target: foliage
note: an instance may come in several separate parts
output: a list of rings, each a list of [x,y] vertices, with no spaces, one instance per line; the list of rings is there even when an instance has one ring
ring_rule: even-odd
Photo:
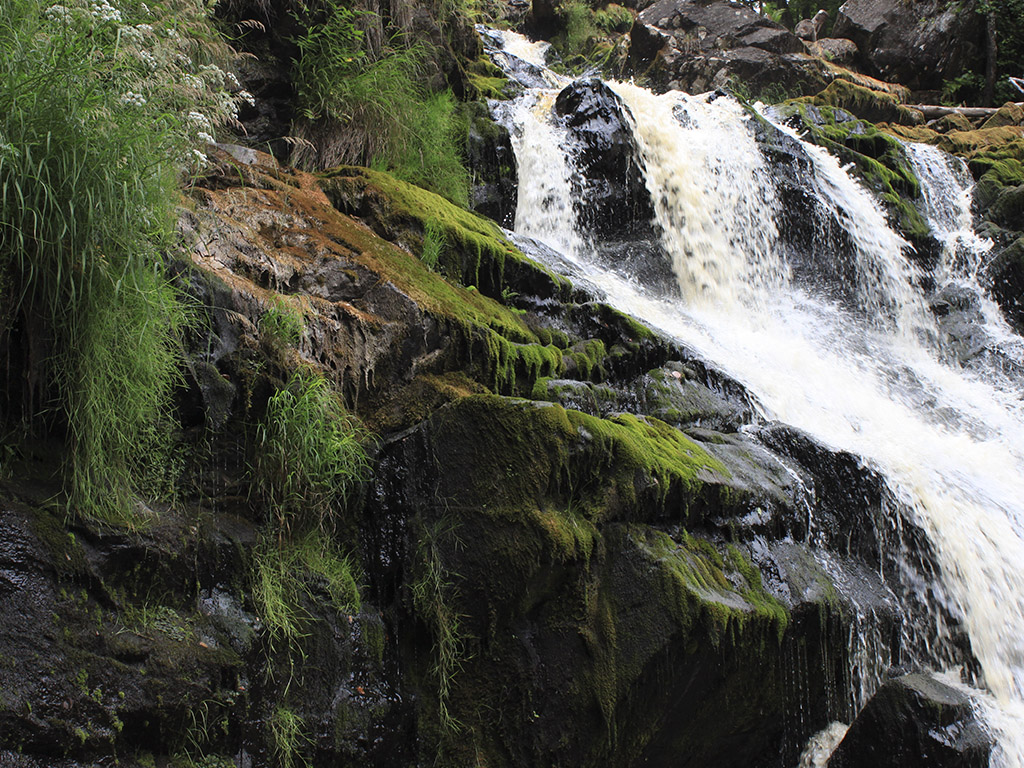
[[[297,713],[283,705],[278,705],[267,722],[275,757],[275,763],[282,768],[291,768],[297,764],[309,765],[299,754],[299,750],[303,744],[309,742],[308,736],[303,735],[304,721]]]
[[[321,376],[307,371],[300,371],[293,375],[286,387],[269,399],[264,419],[258,428],[254,474],[255,487],[267,510],[272,514],[279,543],[295,535],[314,531],[332,534],[335,524],[334,511],[348,501],[358,483],[367,477],[369,466],[356,421],[347,413],[329,382]]]
[[[303,606],[317,593],[325,593],[334,609],[342,613],[353,613],[359,609],[360,596],[351,560],[339,552],[327,538],[318,533],[310,533],[295,541],[282,541],[265,538],[255,552],[253,595],[260,617],[270,634],[271,640],[282,640],[291,648],[305,635],[304,626],[310,617]]]
[[[462,619],[453,606],[456,595],[455,586],[448,580],[441,556],[442,539],[449,538],[459,543],[450,526],[442,522],[425,528],[418,545],[415,577],[411,584],[413,606],[434,634],[435,661],[432,671],[437,683],[439,720],[443,728],[450,732],[457,732],[462,726],[450,712],[449,705],[455,676],[461,668],[464,655],[464,645]]]
[[[445,231],[437,221],[433,220],[428,220],[425,224],[425,229],[421,259],[426,266],[433,270],[437,268],[445,245]]]
[[[259,320],[259,329],[262,337],[274,347],[279,348],[295,346],[300,342],[304,329],[304,321],[302,311],[294,303],[282,297],[275,296],[267,305]]]
[[[425,43],[410,44],[401,34],[394,35],[378,56],[371,57],[357,23],[362,12],[353,11],[337,0],[321,0],[315,5],[305,5],[297,16],[305,31],[296,41],[299,51],[294,80],[303,119],[296,131],[314,147],[299,146],[297,161],[320,169],[351,163],[388,169],[400,178],[426,187],[462,205],[467,203],[469,176],[462,163],[456,132],[454,100],[450,92],[431,93],[425,84],[431,51]]]
[[[0,270],[5,275],[5,321],[0,329],[0,345],[25,348],[22,418],[41,427],[45,423],[67,430],[70,454],[65,473],[70,500],[83,512],[113,519],[124,514],[128,493],[139,488],[168,455],[167,428],[161,424],[175,376],[176,338],[187,315],[163,274],[161,254],[171,236],[178,171],[205,158],[194,144],[212,140],[213,125],[232,119],[237,100],[223,89],[230,77],[211,60],[225,49],[212,30],[204,4],[187,0],[149,7],[133,0],[115,6],[107,0],[48,6],[39,0],[1,0],[0,11]]]

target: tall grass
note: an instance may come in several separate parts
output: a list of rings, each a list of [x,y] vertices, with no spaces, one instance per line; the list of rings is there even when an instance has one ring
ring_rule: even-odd
[[[335,0],[322,0],[314,6],[305,6],[298,18],[307,31],[296,41],[300,52],[294,78],[303,118],[295,132],[311,144],[300,143],[295,151],[298,163],[322,169],[342,164],[372,165],[427,188],[465,206],[468,197],[469,176],[462,163],[455,113],[455,102],[450,92],[433,93],[426,85],[433,51],[423,43],[412,44],[400,34],[394,35],[378,56],[371,56],[358,23],[362,12],[353,11]]]
[[[65,479],[70,501],[80,512],[114,519],[126,511],[129,495],[163,476],[169,450],[165,417],[176,372],[178,332],[188,316],[164,274],[162,255],[171,244],[179,173],[206,158],[197,147],[211,139],[214,126],[232,119],[242,94],[230,95],[231,77],[212,61],[229,49],[214,33],[203,0],[167,0],[150,8],[139,0],[68,0],[64,6],[31,0],[0,0],[0,268],[5,296],[0,335],[8,382],[22,380],[21,403],[11,403],[9,418],[66,432],[68,445]]]
[[[299,370],[285,387],[269,399],[264,419],[257,432],[254,478],[256,490],[273,519],[280,542],[315,530],[329,535],[334,533],[335,514],[343,508],[359,483],[368,476],[369,465],[357,423],[345,410],[330,383],[319,374]]]

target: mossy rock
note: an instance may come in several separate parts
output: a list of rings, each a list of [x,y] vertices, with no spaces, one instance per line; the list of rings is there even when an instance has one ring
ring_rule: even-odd
[[[870,89],[843,79],[835,79],[826,88],[814,96],[800,100],[818,106],[829,106],[843,109],[864,120],[875,123],[886,122],[909,125],[923,125],[924,118],[921,112],[904,106],[895,94]]]
[[[615,518],[646,519],[665,517],[679,521],[700,520],[705,512],[723,503],[723,489],[728,481],[729,471],[698,444],[664,422],[622,414],[606,420],[551,404],[486,395],[474,395],[457,401],[435,412],[421,431],[430,446],[429,453],[446,466],[474,466],[473,473],[443,474],[433,480],[452,510],[470,510],[493,517],[517,515],[524,509],[543,508],[549,505],[572,506],[587,518],[596,521]]]
[[[1006,126],[1020,126],[1024,121],[1024,108],[1018,103],[1008,102],[1001,107],[981,125],[982,129],[1003,127]]]
[[[815,107],[799,100],[786,102],[782,114],[798,119],[806,131],[806,137],[827,149],[846,163],[852,164],[855,172],[882,200],[888,209],[890,221],[911,243],[923,259],[935,255],[936,247],[930,227],[918,207],[921,196],[920,185],[900,140],[869,122],[848,119],[845,110],[830,106]]]
[[[493,298],[501,298],[503,289],[510,286],[518,292],[547,297],[565,297],[571,293],[571,286],[566,279],[529,259],[511,244],[494,222],[458,207],[441,197],[385,173],[363,168],[348,167],[331,170],[322,176],[321,187],[339,210],[368,218],[380,236],[421,255],[430,229],[440,238],[437,269],[451,280],[476,289]]]

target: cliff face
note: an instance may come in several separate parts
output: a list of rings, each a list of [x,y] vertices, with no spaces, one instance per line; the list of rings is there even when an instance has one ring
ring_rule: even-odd
[[[141,509],[133,528],[110,528],[48,507],[45,477],[53,459],[42,449],[12,472],[3,489],[2,721],[4,758],[10,765],[82,765],[116,756],[122,764],[281,764],[406,765],[440,761],[452,765],[629,765],[687,755],[692,764],[781,765],[825,717],[847,714],[837,683],[849,670],[844,641],[853,612],[799,540],[806,518],[792,472],[736,429],[751,418],[741,389],[652,332],[596,302],[521,255],[493,225],[421,190],[364,169],[341,169],[319,177],[283,169],[267,156],[238,148],[218,152],[215,165],[191,187],[180,220],[187,247],[177,273],[200,308],[178,411],[189,441],[187,485],[175,503]],[[371,478],[333,516],[334,543],[351,558],[360,595],[337,600],[333,579],[279,549],[300,628],[293,636],[278,631],[259,586],[273,518],[253,492],[258,435],[270,397],[297,368],[329,379],[373,433]],[[867,532],[826,489],[852,470],[848,459],[813,451],[783,429],[772,438],[800,464],[817,467],[820,515],[832,517],[874,559]],[[849,572],[881,612],[888,611],[885,586],[850,561]],[[301,318],[299,335],[285,338],[270,321],[284,306]],[[432,268],[420,258],[436,236],[448,246]],[[799,717],[801,702],[812,701],[817,717]],[[789,676],[795,657],[804,671],[798,681]]]

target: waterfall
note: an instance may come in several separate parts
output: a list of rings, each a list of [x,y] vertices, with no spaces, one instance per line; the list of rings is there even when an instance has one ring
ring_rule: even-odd
[[[963,367],[944,354],[917,268],[907,258],[908,245],[888,225],[880,205],[830,154],[787,131],[808,158],[817,209],[836,218],[854,245],[856,307],[850,307],[794,277],[776,226],[779,204],[771,173],[754,138],[753,117],[731,98],[650,93],[631,84],[610,84],[629,111],[664,248],[679,280],[681,297],[666,297],[589,259],[585,238],[576,230],[569,195],[574,168],[573,149],[548,108],[548,97],[529,90],[512,108],[514,145],[521,173],[516,231],[545,241],[564,255],[578,275],[601,291],[609,303],[672,336],[745,385],[757,400],[762,416],[792,425],[830,447],[851,452],[886,479],[892,516],[904,515],[928,535],[942,572],[942,582],[919,585],[921,606],[935,606],[933,637],[908,637],[918,644],[916,662],[941,671],[954,662],[943,646],[942,608],[964,625],[981,668],[978,696],[999,742],[992,763],[1001,768],[1024,768],[1024,447],[1024,409],[1018,372],[986,366]],[[977,287],[976,275],[986,244],[970,228],[969,179],[951,162],[931,148],[908,149],[924,188],[925,212],[944,248],[939,283],[961,281],[977,290],[993,356],[1014,356],[1021,345]],[[566,262],[552,258],[552,267],[563,269]]]

